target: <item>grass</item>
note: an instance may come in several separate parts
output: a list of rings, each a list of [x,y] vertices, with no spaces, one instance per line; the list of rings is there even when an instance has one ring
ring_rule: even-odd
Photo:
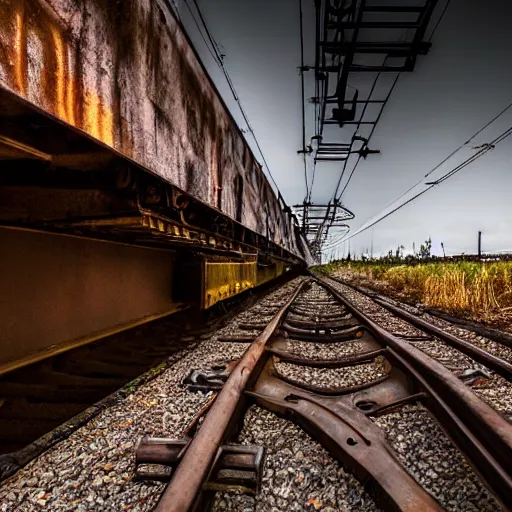
[[[480,262],[451,262],[441,261],[409,265],[397,263],[392,264],[375,261],[354,261],[350,262],[335,262],[315,268],[321,272],[337,275],[346,279],[375,285],[414,301],[419,301],[429,307],[486,321],[500,320],[509,324],[512,319],[512,261]]]

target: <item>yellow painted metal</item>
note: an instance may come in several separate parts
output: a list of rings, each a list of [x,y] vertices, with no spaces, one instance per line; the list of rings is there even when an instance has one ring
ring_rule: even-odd
[[[277,261],[266,267],[260,268],[258,270],[258,285],[262,284],[278,277],[283,274],[286,270],[286,264],[282,262]]]
[[[238,263],[226,262],[213,262],[205,261],[204,265],[203,280],[204,278],[203,308],[209,308],[217,302],[228,298],[257,285],[257,264],[255,261],[251,262]]]
[[[246,262],[215,262],[205,261],[203,272],[203,287],[202,304],[203,308],[209,308],[219,301],[224,300],[246,290],[260,285],[278,277],[286,271],[286,264],[281,262],[274,262],[266,267],[260,268],[256,261]]]

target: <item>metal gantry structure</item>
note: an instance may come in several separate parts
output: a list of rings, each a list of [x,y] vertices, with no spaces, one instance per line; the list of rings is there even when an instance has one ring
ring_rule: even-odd
[[[338,241],[348,233],[349,225],[345,222],[354,218],[354,214],[349,210],[338,203],[333,201],[328,204],[314,204],[310,202],[294,205],[294,212],[310,245],[310,249],[313,256],[320,262],[322,250]],[[329,228],[325,229],[328,224]]]
[[[325,163],[340,164],[339,177],[332,198],[327,204],[317,205],[311,201],[312,186],[308,189],[303,204],[295,207],[308,240],[315,252],[320,252],[342,231],[346,234],[349,227],[343,222],[354,218],[354,214],[342,206],[341,198],[360,160],[381,151],[370,147],[370,140],[401,73],[413,71],[419,55],[427,55],[431,45],[430,41],[425,41],[427,28],[438,0],[314,0],[316,12],[316,46],[314,66],[301,66],[302,74],[313,70],[315,78],[315,95],[311,100],[315,106],[315,132],[308,147],[303,147],[299,153],[312,153],[315,171],[317,165]],[[340,187],[346,174],[348,175],[340,194]],[[336,236],[328,234],[333,228],[336,232]]]

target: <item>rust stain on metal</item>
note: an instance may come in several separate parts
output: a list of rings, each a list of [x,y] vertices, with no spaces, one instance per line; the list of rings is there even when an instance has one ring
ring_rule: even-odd
[[[258,164],[172,13],[164,3],[157,0],[127,0],[121,3],[104,0],[85,0],[81,2],[62,0],[0,0],[0,86],[15,92],[47,112],[80,129],[132,159],[150,171],[242,223],[252,230],[271,239],[294,253],[299,253],[295,239],[286,230],[289,221]]]
[[[76,60],[72,57],[83,49],[78,38],[72,36],[78,27],[65,23],[61,17],[57,7],[63,7],[56,0],[47,3],[34,0],[20,0],[9,7],[3,6],[0,11],[8,22],[0,26],[0,37],[10,51],[11,56],[7,62],[0,62],[7,71],[6,78],[2,78],[2,84],[68,123],[83,130],[110,146],[114,146],[114,117],[112,105],[107,101],[111,94],[102,94],[95,87],[99,84],[101,89],[105,81],[101,78],[106,70],[100,68],[93,70],[97,77],[87,77],[80,64],[84,57]],[[77,118],[78,105],[81,106],[81,116]],[[14,32],[8,29],[14,24]]]
[[[85,131],[109,145],[113,145],[114,141],[113,134],[113,114],[111,110],[103,105],[101,97],[91,92],[86,92],[84,100],[84,105],[85,109],[83,122]]]
[[[24,11],[22,8],[16,13],[15,20],[15,68],[14,72],[16,85],[21,95],[25,93],[25,66],[26,46],[24,16]]]
[[[56,67],[55,71],[56,93],[56,112],[59,117],[65,120],[69,120],[72,125],[74,121],[70,119],[69,113],[67,110],[68,103],[65,96],[73,91],[67,88],[65,73],[66,73],[66,55],[61,35],[55,27],[52,27],[51,31],[56,55]]]

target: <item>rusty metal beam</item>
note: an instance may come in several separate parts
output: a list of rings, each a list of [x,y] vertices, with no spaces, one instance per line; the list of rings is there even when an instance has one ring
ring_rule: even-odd
[[[277,378],[273,362],[269,360],[250,395],[262,406],[295,422],[316,439],[363,483],[380,504],[388,509],[406,512],[427,511],[442,511],[442,507],[417,483],[397,459],[387,441],[384,433],[365,413],[364,409],[357,406],[368,395],[364,388],[347,389],[349,396],[321,396],[285,382],[281,378]],[[371,383],[371,395],[387,405],[408,399],[415,394],[404,375],[396,371],[377,383]]]

